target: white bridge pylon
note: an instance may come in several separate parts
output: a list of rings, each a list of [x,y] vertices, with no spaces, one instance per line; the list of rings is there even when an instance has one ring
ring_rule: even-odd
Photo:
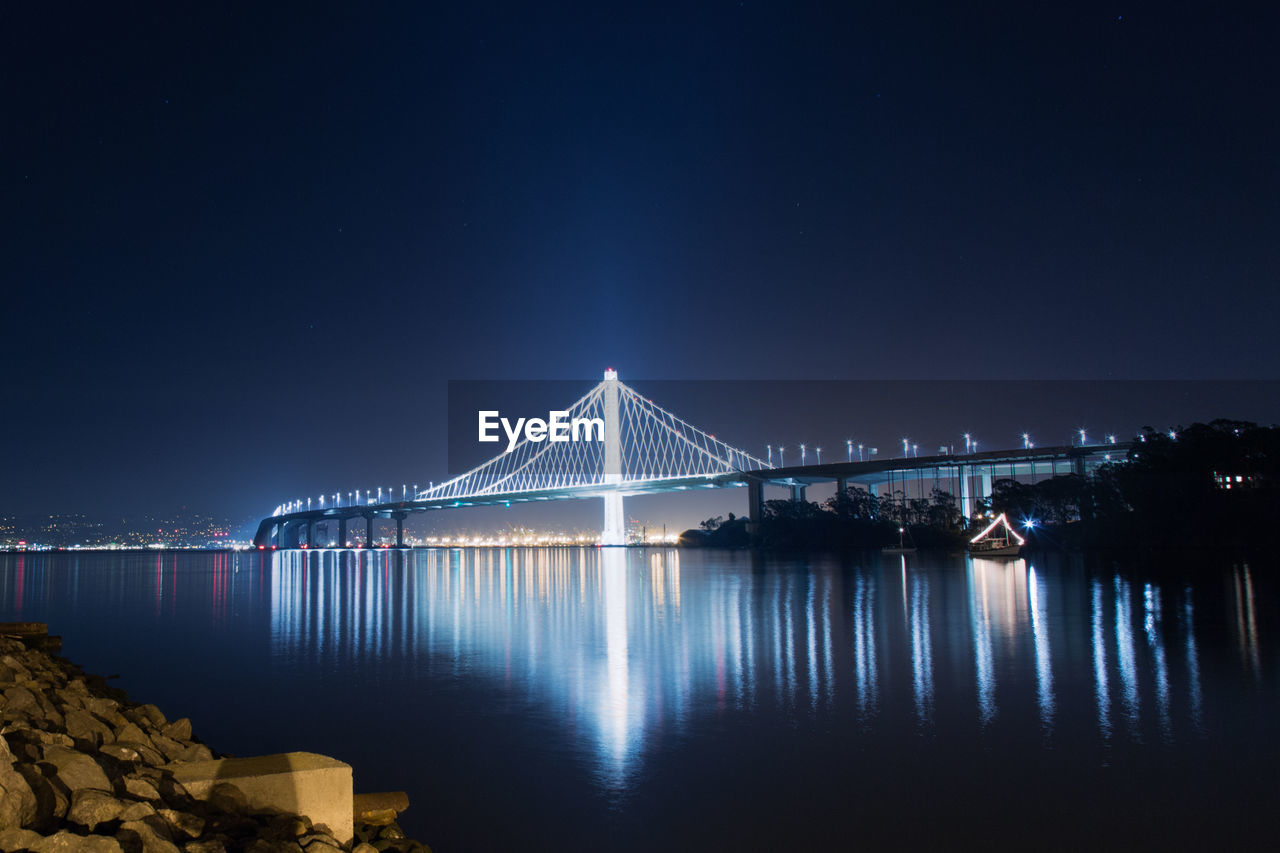
[[[487,502],[496,497],[534,493],[558,493],[564,497],[603,497],[605,505],[602,545],[625,545],[623,498],[626,494],[663,490],[664,484],[677,489],[679,481],[713,480],[719,476],[771,469],[771,465],[708,434],[643,397],[618,379],[616,371],[607,370],[602,381],[566,409],[565,421],[600,419],[604,424],[604,440],[535,441],[523,437],[511,449],[459,476],[416,494],[418,501],[483,499]]]

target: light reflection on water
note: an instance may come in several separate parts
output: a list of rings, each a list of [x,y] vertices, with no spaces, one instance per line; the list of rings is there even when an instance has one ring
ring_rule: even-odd
[[[857,719],[874,731],[886,682],[908,684],[915,721],[927,727],[935,712],[935,637],[955,637],[954,610],[935,610],[930,584],[956,584],[897,557],[889,566],[855,571],[698,573],[693,587],[685,579],[678,550],[429,550],[409,555],[323,551],[276,554],[270,578],[271,637],[281,653],[291,658],[358,661],[393,654],[447,662],[454,671],[526,685],[578,720],[589,721],[602,783],[621,787],[643,757],[647,733],[660,723],[681,726],[694,708],[749,710],[762,701],[802,717],[837,711],[843,696],[852,696]],[[1089,583],[1087,601],[1065,600],[1062,585],[1023,560],[965,560],[963,584],[972,684],[970,692],[951,682],[942,700],[954,716],[967,692],[973,697],[970,710],[982,727],[998,723],[1002,705],[1033,701],[1041,731],[1051,737],[1058,712],[1057,687],[1092,680],[1098,736],[1111,738],[1113,714],[1119,713],[1130,740],[1143,739],[1143,708],[1150,708],[1162,739],[1174,738],[1174,698],[1186,706],[1188,729],[1200,728],[1202,693],[1190,588],[1175,616],[1186,654],[1171,661],[1166,652],[1164,598],[1160,584],[1145,583],[1136,602],[1131,581],[1119,575]],[[1090,662],[1083,672],[1057,672],[1076,660]],[[1176,666],[1183,695],[1175,698],[1170,672]],[[909,666],[909,678],[898,679],[892,669],[900,662]],[[1031,678],[1014,677],[1025,666]],[[1085,632],[1069,620],[1085,620]]]
[[[49,620],[67,639],[67,653],[95,669],[136,673],[128,688],[144,701],[171,695],[180,715],[183,692],[112,626],[127,624],[164,633],[213,678],[252,659],[263,706],[288,709],[294,691],[366,674],[405,707],[400,726],[422,710],[494,716],[520,740],[565,739],[575,765],[554,749],[525,755],[534,778],[553,773],[562,783],[583,767],[583,783],[601,792],[614,814],[682,761],[705,737],[726,751],[769,761],[782,730],[789,749],[841,756],[872,773],[892,773],[899,756],[933,743],[922,759],[925,772],[943,773],[972,742],[987,743],[1005,760],[1036,768],[1050,749],[1076,764],[1064,778],[1111,765],[1116,750],[1180,749],[1207,740],[1226,751],[1247,749],[1253,733],[1233,731],[1274,694],[1263,663],[1274,660],[1256,571],[1242,563],[1192,584],[1172,584],[1048,558],[1045,563],[941,557],[776,558],[747,553],[587,548],[280,552],[268,554],[0,555],[0,618]],[[321,702],[291,724],[318,739],[343,732],[330,751],[377,754],[377,738],[354,733]],[[519,704],[449,706],[424,705],[453,685],[519,699]],[[843,783],[824,773],[794,782],[797,797],[820,798]],[[1242,679],[1255,688],[1254,700],[1233,693]],[[212,686],[202,707],[222,708]]]

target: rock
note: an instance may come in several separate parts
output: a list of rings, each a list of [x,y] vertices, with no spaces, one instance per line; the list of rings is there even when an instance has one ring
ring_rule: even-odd
[[[0,659],[0,665],[10,671],[14,680],[19,679],[25,680],[30,678],[32,674],[26,666],[11,654],[4,654]]]
[[[43,763],[51,766],[57,783],[62,785],[70,794],[87,787],[109,792],[113,789],[102,767],[89,756],[66,747],[50,745],[43,748]]]
[[[180,853],[179,848],[167,838],[162,836],[152,825],[156,821],[155,817],[144,820],[127,821],[121,824],[117,837],[123,845],[145,853]]]
[[[220,836],[206,839],[201,839],[187,842],[183,847],[184,853],[227,853],[227,849],[226,843],[230,840]]]
[[[368,843],[363,842],[358,844],[352,849],[352,853],[380,853],[375,846]]]
[[[177,760],[180,755],[186,746],[172,739],[161,733],[157,732],[151,736],[152,742],[159,751],[167,758],[171,761]]]
[[[0,830],[20,828],[34,822],[37,816],[37,800],[35,794],[21,772],[13,766],[14,757],[5,739],[0,736]]]
[[[46,731],[37,729],[29,732],[31,739],[35,742],[47,745],[56,745],[68,747],[74,747],[74,740],[69,736],[63,733]]]
[[[114,739],[114,735],[110,727],[88,711],[79,709],[74,709],[67,712],[65,716],[65,724],[68,735],[78,742],[87,742],[97,747],[110,742]]]
[[[119,815],[119,820],[126,821],[142,820],[156,814],[156,810],[149,802],[130,802],[126,806]]]
[[[30,849],[33,845],[45,839],[40,834],[30,830],[13,828],[0,831],[0,850],[11,851]]]
[[[205,820],[193,814],[162,807],[157,813],[171,826],[190,838],[197,838],[202,834],[205,824]]]
[[[59,786],[54,785],[41,771],[38,765],[26,764],[17,767],[35,795],[36,801],[36,812],[35,821],[28,825],[35,828],[51,827],[56,820],[60,820],[66,816],[69,805],[69,795]]]
[[[151,739],[134,723],[126,721],[125,723],[117,727],[113,733],[115,742],[131,745],[139,744],[149,746],[153,746]]]
[[[4,690],[5,703],[4,708],[6,715],[10,712],[24,712],[30,715],[35,715],[39,713],[40,705],[34,693],[25,687],[15,686]]]
[[[254,839],[245,849],[246,853],[303,853],[302,848],[294,841],[272,841],[262,838]]]
[[[161,730],[164,735],[178,741],[190,741],[192,737],[192,728],[190,719],[185,717],[161,726]]]
[[[101,719],[115,725],[121,724],[125,721],[119,711],[119,703],[110,698],[94,696],[86,696],[84,700],[85,708]],[[120,718],[118,722],[116,718]]]
[[[205,761],[212,760],[213,756],[212,752],[209,748],[202,744],[192,743],[184,748],[178,755],[175,760],[184,762]]]
[[[98,751],[101,753],[121,762],[136,763],[140,762],[141,758],[139,752],[135,749],[125,745],[116,743],[102,745]]]
[[[150,721],[152,727],[158,728],[166,724],[166,719],[162,712],[153,704],[145,704],[137,707],[137,711]]]
[[[141,800],[157,800],[161,798],[157,786],[149,779],[131,775],[124,778],[123,782],[125,790],[129,795]]]
[[[99,824],[118,819],[125,808],[127,804],[104,792],[91,788],[77,790],[72,796],[67,818],[70,822],[83,826],[92,832]]]
[[[83,836],[63,830],[32,845],[29,849],[35,853],[122,853],[121,844],[114,838],[98,835]]]

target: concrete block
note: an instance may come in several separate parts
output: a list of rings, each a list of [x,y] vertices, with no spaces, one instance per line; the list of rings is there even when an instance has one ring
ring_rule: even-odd
[[[233,786],[243,794],[250,808],[306,816],[315,824],[326,824],[337,839],[348,844],[353,840],[353,779],[351,766],[332,758],[312,753],[295,752],[264,756],[175,763],[165,766],[195,799],[208,799],[215,786],[226,784]]]

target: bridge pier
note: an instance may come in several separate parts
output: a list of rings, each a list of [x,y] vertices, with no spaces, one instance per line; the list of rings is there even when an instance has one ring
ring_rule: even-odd
[[[604,484],[609,485],[620,485],[623,478],[621,444],[620,404],[617,372],[611,369],[604,372],[603,387],[604,458],[603,463]],[[609,492],[604,495],[604,524],[600,544],[608,546],[626,545],[625,517],[623,495],[618,492]]]
[[[404,540],[404,521],[408,514],[401,511],[393,514],[396,524],[396,545],[399,549],[405,547]]]
[[[846,477],[836,477],[836,494],[839,495],[844,493],[848,487],[848,481]]]
[[[347,536],[347,518],[343,517],[338,520],[338,526],[337,547],[342,548],[348,547]]]
[[[747,484],[748,496],[748,514],[749,532],[754,532],[761,520],[763,508],[763,484],[760,480],[750,479]]]
[[[797,484],[790,486],[791,498],[792,502],[801,502],[805,500],[806,486]]]
[[[317,547],[317,538],[318,524],[316,520],[312,520],[307,523],[307,544],[308,548],[313,548]]]
[[[960,509],[962,516],[967,519],[972,517],[973,511],[971,496],[971,488],[970,477],[971,475],[970,466],[966,465],[961,465],[958,470],[959,475]]]
[[[365,547],[369,548],[373,548],[373,523],[374,515],[372,513],[363,515],[366,521],[366,528]]]

